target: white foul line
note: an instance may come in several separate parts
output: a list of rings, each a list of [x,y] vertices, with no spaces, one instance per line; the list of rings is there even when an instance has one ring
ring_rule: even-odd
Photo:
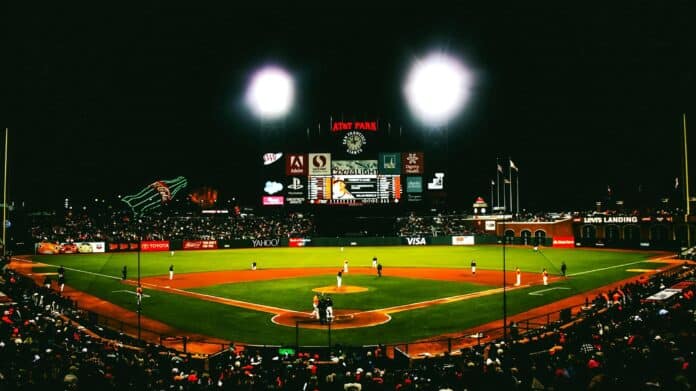
[[[529,292],[529,295],[543,296],[541,294],[541,292],[543,292],[560,289],[564,290],[568,290],[572,288],[566,287],[553,287],[551,288],[545,289],[532,292]]]
[[[567,275],[569,276],[574,276],[586,274],[615,268],[623,267],[640,263],[650,262],[650,260],[640,260],[642,261],[638,261],[617,265],[615,265],[607,267],[596,269],[579,272],[570,274]]]
[[[120,280],[121,278],[109,275],[98,273],[77,269],[66,267],[63,268],[65,269],[88,274],[98,276],[109,278],[113,279]]]

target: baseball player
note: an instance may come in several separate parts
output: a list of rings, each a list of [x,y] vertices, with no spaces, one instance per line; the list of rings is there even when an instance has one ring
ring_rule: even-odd
[[[127,267],[125,264],[122,269],[122,280],[126,280],[127,278]]]
[[[257,264],[254,260],[251,265],[251,268],[254,272],[257,268]]]
[[[544,285],[548,285],[548,273],[546,269],[544,268],[542,273],[543,277],[543,283]]]
[[[515,274],[516,272],[516,281],[514,285],[515,286],[520,286],[521,284],[521,272],[519,268],[520,267],[516,267]]]
[[[567,267],[565,262],[563,261],[562,260],[561,269],[561,273],[564,278],[566,275]]]
[[[328,322],[332,322],[334,318],[333,309],[333,302],[331,297],[327,295],[326,302],[326,317]]]
[[[319,306],[319,298],[317,294],[315,294],[312,299],[313,311],[311,316],[312,318],[316,318],[318,320],[320,319]]]
[[[377,271],[378,277],[381,277],[382,275],[382,270],[383,268],[381,263],[378,263],[377,267]]]
[[[142,302],[143,288],[139,285],[136,289],[136,291],[137,305],[140,306]]]
[[[58,279],[58,283],[60,287],[60,290],[61,294],[64,290],[65,282],[65,275],[63,274],[59,274]]]
[[[471,265],[471,269],[472,275],[476,276],[476,261],[473,259],[472,258]]]
[[[348,261],[349,260],[345,259],[343,265],[343,273],[348,273]]]
[[[377,256],[373,257],[372,262],[372,268],[377,268],[377,257],[375,257]]]
[[[170,264],[169,271],[169,280],[173,280],[174,271],[174,267],[173,264]]]
[[[343,271],[341,270],[339,270],[336,277],[337,281],[337,287],[340,289],[342,285],[342,275]]]

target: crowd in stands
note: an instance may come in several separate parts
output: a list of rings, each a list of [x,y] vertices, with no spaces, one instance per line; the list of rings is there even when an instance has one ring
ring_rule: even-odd
[[[142,240],[218,240],[263,239],[286,237],[299,237],[311,235],[313,231],[313,223],[311,218],[298,213],[292,213],[280,216],[231,215],[217,216],[194,214],[179,215],[156,212],[137,218],[124,211],[114,211],[95,215],[72,211],[64,215],[36,216],[31,223],[31,234],[34,242],[42,241],[61,242],[96,241],[119,242],[137,241],[142,232]]]
[[[570,325],[557,324],[518,335],[514,324],[509,339],[490,342],[442,356],[414,360],[410,365],[385,356],[385,346],[350,349],[338,347],[320,353],[304,351],[282,356],[277,351],[231,348],[205,362],[184,354],[177,354],[159,345],[136,345],[131,338],[104,339],[74,322],[86,324],[70,299],[3,266],[0,284],[2,315],[0,322],[0,390],[215,390],[373,390],[378,391],[441,390],[689,390],[696,386],[696,326],[694,293],[696,277],[694,264],[685,265],[649,279],[644,278],[588,299],[581,319]],[[652,295],[679,284],[681,292],[669,298],[646,300]]]
[[[480,221],[473,221],[462,215],[445,215],[439,214],[435,216],[418,216],[414,214],[410,214],[409,216],[396,219],[396,234],[403,237],[428,236],[468,235],[485,233],[483,227],[477,224]]]

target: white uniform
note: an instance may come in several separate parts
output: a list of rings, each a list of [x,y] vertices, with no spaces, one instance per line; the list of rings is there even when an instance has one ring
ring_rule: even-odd
[[[372,267],[375,268],[377,267],[377,259],[375,258],[373,258],[372,263]]]
[[[343,271],[344,273],[348,273],[348,260],[344,260]]]
[[[337,280],[337,287],[340,288],[341,288],[342,282],[342,277],[340,273],[339,271],[339,275],[338,273],[336,278]]]
[[[520,286],[521,284],[521,273],[519,269],[517,270],[516,271],[516,281],[515,286]]]

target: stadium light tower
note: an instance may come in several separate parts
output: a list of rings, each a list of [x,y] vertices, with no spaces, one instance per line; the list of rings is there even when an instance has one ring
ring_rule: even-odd
[[[247,105],[253,114],[262,120],[269,120],[271,121],[281,119],[291,111],[294,98],[294,83],[293,79],[288,72],[281,68],[276,66],[266,66],[257,71],[252,77],[250,83],[247,88],[245,100]]]
[[[458,60],[445,54],[435,53],[417,61],[412,65],[405,82],[404,93],[410,110],[413,116],[426,126],[433,127],[445,126],[450,120],[456,116],[469,100],[470,92],[473,82],[473,74]]]

